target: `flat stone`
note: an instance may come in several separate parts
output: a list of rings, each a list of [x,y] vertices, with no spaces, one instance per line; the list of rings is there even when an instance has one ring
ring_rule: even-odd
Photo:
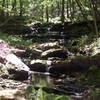
[[[60,49],[50,49],[46,51],[44,51],[41,55],[41,57],[45,59],[52,57],[65,58],[69,57],[68,56],[68,50]]]

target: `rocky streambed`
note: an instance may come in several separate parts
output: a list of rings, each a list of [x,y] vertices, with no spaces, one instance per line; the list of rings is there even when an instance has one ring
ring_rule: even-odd
[[[41,87],[44,91],[48,93],[61,94],[70,96],[74,99],[83,100],[83,98],[87,98],[90,94],[90,89],[88,85],[83,85],[84,81],[80,79],[80,75],[84,72],[87,72],[90,68],[93,65],[98,67],[100,66],[99,59],[99,52],[94,55],[92,55],[94,44],[90,45],[83,49],[78,49],[77,52],[71,52],[67,49],[62,44],[57,41],[53,42],[49,42],[41,44],[37,44],[30,47],[30,49],[21,50],[8,45],[7,43],[2,40],[0,40],[0,100],[27,100],[27,90],[29,86],[31,86],[37,90]],[[41,80],[46,85],[41,86]],[[78,81],[80,81],[80,85],[79,86]],[[99,51],[99,48],[95,49]]]

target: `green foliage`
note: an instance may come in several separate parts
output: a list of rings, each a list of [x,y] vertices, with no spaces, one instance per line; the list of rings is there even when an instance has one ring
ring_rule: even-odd
[[[0,33],[0,39],[2,39],[9,44],[15,47],[29,47],[32,43],[32,41],[30,40],[25,40],[17,36],[9,35],[4,33]]]
[[[97,68],[93,69],[95,68],[92,69],[88,71],[87,80],[87,84],[93,85],[96,84],[94,85],[100,84],[100,70]]]
[[[62,95],[49,94],[43,91],[42,88],[41,88],[37,90],[35,90],[33,86],[29,86],[27,89],[27,95],[28,93],[27,98],[29,100],[70,100],[70,97]]]
[[[91,92],[91,97],[92,95],[93,100],[99,100],[100,98],[100,89],[99,88],[95,88],[97,89],[93,89],[95,90]]]
[[[47,87],[51,87],[53,86],[44,79],[42,79],[42,75],[35,75],[37,76],[32,76],[32,80],[31,85],[29,85],[26,92],[26,96],[28,100],[70,100],[70,97],[69,97],[65,95],[58,95],[51,93],[49,94],[42,90],[44,89],[41,88],[45,87],[49,88]],[[49,90],[48,91],[49,93]]]
[[[62,8],[62,0],[0,0],[0,17],[2,14],[3,18],[5,15],[14,16],[18,16],[22,17],[25,16],[32,19],[33,22],[33,20],[36,21],[43,21],[41,22],[45,21],[46,17],[46,7],[48,6],[49,19],[52,20],[54,18],[61,17],[61,13],[63,12],[61,8]],[[65,14],[64,12],[65,18],[65,20],[68,21],[69,21],[69,20],[73,22],[75,21],[84,20],[83,16],[81,15],[83,14],[85,14],[83,15],[87,17],[87,19],[92,19],[90,6],[90,1],[86,0],[79,1],[75,0],[64,0],[65,4],[64,2],[65,8],[64,6]],[[99,6],[99,4],[97,0],[98,6],[95,5],[95,7],[98,7],[97,10],[98,8],[97,12],[98,12],[100,7]],[[22,16],[19,15],[22,13]]]
[[[71,51],[74,52],[74,51],[78,51],[80,49],[84,48],[85,46],[90,44],[93,43],[94,39],[95,41],[95,35],[94,34],[90,34],[88,35],[84,35],[78,38],[74,38],[70,40],[69,41],[65,46]]]

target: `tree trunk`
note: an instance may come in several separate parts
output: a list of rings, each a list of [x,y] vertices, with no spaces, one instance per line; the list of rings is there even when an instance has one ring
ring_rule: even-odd
[[[57,0],[57,16],[60,16],[60,4]]]
[[[92,4],[95,12],[95,16],[97,20],[99,20],[98,13],[98,9],[97,0],[92,0]]]
[[[70,7],[70,19],[72,22],[72,0],[69,0],[70,5],[69,3]]]
[[[5,16],[5,0],[2,0],[2,7],[3,9],[1,13],[2,16]]]
[[[19,14],[21,18],[23,15],[23,5],[22,0],[19,0],[20,6],[20,13]]]
[[[6,7],[7,11],[6,16],[9,16],[9,7],[8,9],[9,5],[9,0],[6,0]]]
[[[90,0],[91,6],[91,8],[92,12],[91,10],[92,14],[94,23],[95,31],[95,33],[98,39],[99,33],[98,35],[98,31],[97,22],[95,9],[95,5],[93,0]]]
[[[65,11],[65,0],[62,0],[62,8],[61,17],[61,21],[63,25],[65,21],[65,13],[64,15]]]
[[[87,21],[87,17],[84,12],[82,8],[83,8],[81,2],[79,0],[75,0],[79,8],[84,19]]]
[[[72,0],[72,20],[74,18],[75,10],[75,2]]]
[[[42,4],[42,23],[44,20],[44,6]]]
[[[14,15],[16,15],[16,10],[17,12],[16,6],[16,2],[17,4],[16,0],[14,0],[12,3],[12,10],[14,11]]]
[[[49,21],[49,15],[48,6],[46,4],[46,18],[47,24]]]
[[[67,7],[66,5],[67,13],[67,18],[69,18],[69,4],[68,0],[67,1]]]

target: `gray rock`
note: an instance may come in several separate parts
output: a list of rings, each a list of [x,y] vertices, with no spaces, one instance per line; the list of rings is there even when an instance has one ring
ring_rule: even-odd
[[[21,61],[21,59],[20,59],[15,55],[13,54],[14,50],[16,51],[20,51],[16,49],[14,49],[14,48],[9,46],[8,44],[4,42],[0,42],[0,63],[4,66],[2,68],[4,72],[7,71],[8,71],[9,76],[12,76],[12,79],[20,80],[24,80],[28,79],[29,75],[28,74],[30,70],[28,66]]]
[[[6,64],[9,74],[10,78],[17,80],[27,80],[29,76],[29,72],[30,70],[27,65],[26,65],[18,58],[13,54],[10,54],[6,56],[7,63]]]
[[[48,50],[43,52],[41,55],[42,58],[45,59],[52,57],[65,58],[69,57],[68,56],[68,50],[60,49],[50,49]]]
[[[29,66],[30,70],[40,72],[47,72],[49,66],[51,66],[52,62],[53,61],[47,60],[42,60],[36,59],[38,60],[32,60],[30,65]]]
[[[35,59],[40,58],[41,54],[43,51],[36,48],[35,48],[33,49],[32,49],[30,57],[31,59]]]

